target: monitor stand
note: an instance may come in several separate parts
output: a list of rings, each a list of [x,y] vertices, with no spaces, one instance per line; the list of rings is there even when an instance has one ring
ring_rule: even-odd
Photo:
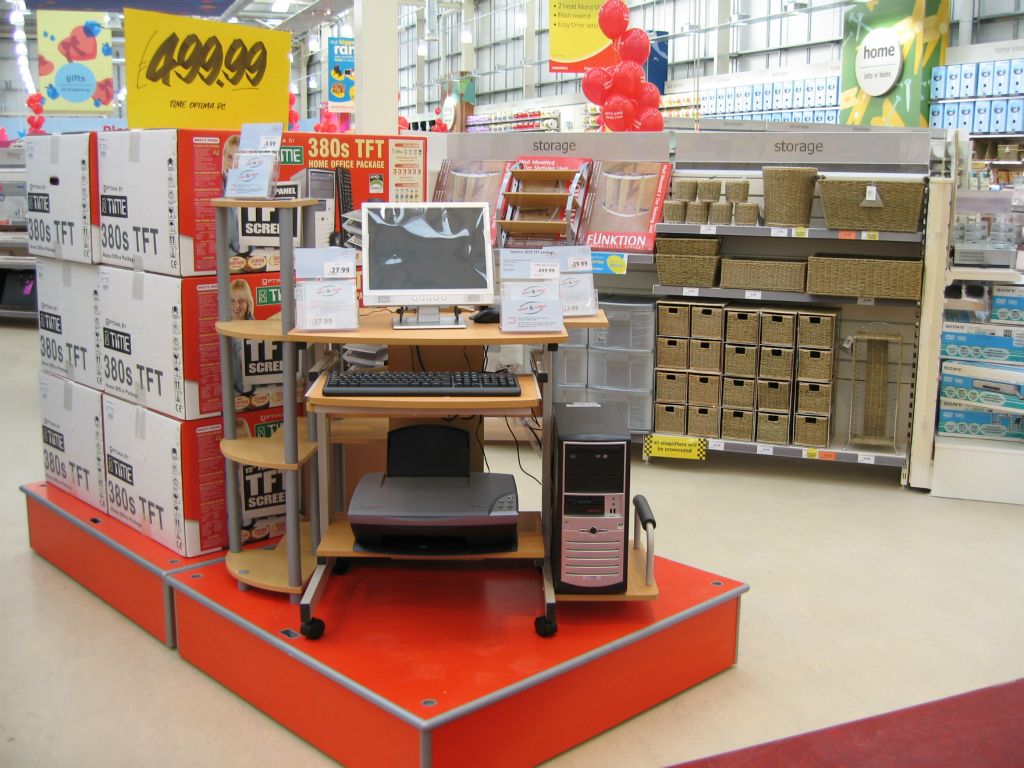
[[[417,307],[415,312],[411,312],[409,307],[400,308],[398,317],[393,320],[393,328],[397,330],[425,330],[444,329],[467,328],[466,322],[459,314],[459,310],[456,306],[454,313],[442,312],[440,307],[432,306]]]

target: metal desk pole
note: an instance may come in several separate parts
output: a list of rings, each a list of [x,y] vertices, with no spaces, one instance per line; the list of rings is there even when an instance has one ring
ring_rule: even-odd
[[[222,321],[231,321],[230,298],[230,274],[228,244],[229,208],[216,208],[218,318]],[[222,334],[219,338],[222,398],[223,438],[230,440],[236,438],[235,386],[232,362],[232,338]],[[241,551],[241,521],[237,463],[225,457],[225,495],[228,517],[229,550],[236,553]]]
[[[294,282],[293,217],[299,209],[277,209],[279,226],[282,334],[286,335],[294,328]],[[299,469],[286,471],[284,478],[286,521],[288,584],[292,587],[300,587],[303,582],[301,570],[301,541],[299,521]],[[284,439],[285,463],[298,465],[297,429],[296,344],[291,341],[283,341],[284,404]],[[299,595],[293,595],[293,601],[298,602]]]

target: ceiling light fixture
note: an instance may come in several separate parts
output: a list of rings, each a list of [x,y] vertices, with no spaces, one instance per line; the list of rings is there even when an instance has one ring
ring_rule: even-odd
[[[287,13],[290,7],[290,0],[274,0],[271,6],[271,12],[281,14]]]
[[[9,16],[9,21],[11,25],[16,26],[24,26],[24,12],[16,8],[15,10],[12,10]]]
[[[27,56],[27,46],[24,42],[20,42],[15,45],[15,52],[21,57]]]
[[[12,37],[15,42],[25,42],[27,38],[26,39],[26,34],[23,28],[15,28]]]

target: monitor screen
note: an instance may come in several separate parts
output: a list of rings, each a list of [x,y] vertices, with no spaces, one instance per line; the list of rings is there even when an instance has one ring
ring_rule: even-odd
[[[410,204],[368,203],[363,205],[363,223],[362,230],[364,303],[369,305],[408,306],[444,306],[458,304],[488,304],[493,302],[494,282],[488,205],[484,203],[416,203]]]

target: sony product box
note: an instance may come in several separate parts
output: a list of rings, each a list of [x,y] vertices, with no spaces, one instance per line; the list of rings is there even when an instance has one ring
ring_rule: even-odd
[[[1010,65],[1010,91],[1011,95],[1024,95],[1024,59],[1013,59]]]
[[[940,401],[940,408],[936,426],[939,434],[955,437],[982,438],[1011,441],[1024,440],[1024,414],[1017,415],[997,412],[983,408],[963,405],[946,399]]]
[[[105,489],[103,424],[100,391],[44,372],[40,372],[40,404],[44,466],[47,482],[100,510],[106,511]]]
[[[958,104],[954,103],[947,103],[942,105],[944,110],[942,129],[954,129],[957,127],[959,114]]]
[[[978,96],[990,96],[994,95],[994,62],[982,62],[978,64],[976,92]]]
[[[941,344],[942,357],[951,359],[1017,365],[1024,365],[1024,328],[1016,328],[988,323],[965,323],[945,322],[942,327]]]
[[[30,253],[36,256],[49,256],[78,262],[95,263],[100,259],[99,238],[100,232],[98,190],[97,135],[93,133],[33,136],[27,137],[25,149],[28,241]]]
[[[826,123],[825,110],[820,109],[816,109],[813,113],[813,122],[816,124],[822,124]]]
[[[727,102],[725,88],[717,88],[715,94],[715,114],[721,115],[725,113]]]
[[[929,107],[929,127],[942,129],[943,125],[943,104],[931,104]]]
[[[185,557],[192,557],[223,548],[228,544],[227,517],[225,505],[224,460],[219,447],[224,429],[219,418],[190,421],[181,421],[109,395],[103,395],[107,512],[137,531]]]
[[[970,131],[973,126],[975,107],[974,102],[961,102],[958,107],[958,113],[957,128]]]
[[[1024,372],[1019,368],[983,363],[969,363],[950,361],[943,361],[942,366],[940,384],[940,396],[944,399],[963,404],[988,408],[1001,412],[1024,413]]]
[[[826,110],[826,123],[833,124],[838,124],[839,120],[839,110],[835,109]]]
[[[725,114],[732,114],[736,111],[736,106],[735,89],[730,87],[725,89]]]
[[[991,302],[990,319],[996,323],[1005,324],[1024,325],[1024,287],[1000,285],[994,285],[991,289]]]
[[[930,83],[930,101],[934,102],[945,98],[945,76],[946,70],[945,66],[936,66],[932,68]]]
[[[827,78],[823,77],[815,78],[814,92],[815,94],[814,107],[823,107],[827,105]]]
[[[755,84],[752,88],[752,92],[751,96],[752,102],[752,111],[757,112],[761,111],[763,108],[763,104],[764,84]]]
[[[1024,131],[1024,99],[1011,99],[1008,101],[1007,114],[1007,133],[1019,133]]]
[[[793,82],[792,97],[792,109],[802,109],[804,105],[804,94],[803,81],[797,81]]]
[[[221,411],[220,346],[215,326],[218,316],[216,277],[181,278],[104,266],[99,268],[99,309],[101,372],[104,391],[176,418],[189,420],[217,414]],[[279,342],[231,338],[230,344],[238,410],[282,405],[282,351]],[[280,310],[279,274],[240,275],[232,278],[230,299],[233,319],[266,319]]]
[[[36,277],[41,366],[43,370],[65,377],[90,387],[101,389],[103,381],[100,368],[99,337],[99,266],[39,257],[36,262]]]
[[[596,163],[586,207],[585,221],[586,233],[582,243],[598,250],[614,250],[653,253],[656,226],[661,220],[663,203],[667,196],[672,172],[672,164],[655,162],[606,162]]]
[[[949,99],[960,98],[960,79],[961,65],[946,65],[946,82],[944,98]]]
[[[971,131],[976,134],[984,134],[989,132],[990,128],[990,102],[986,101],[975,101],[974,119]]]
[[[826,106],[839,106],[839,76],[832,76],[827,78],[826,87]]]
[[[1007,100],[995,100],[990,102],[990,129],[991,133],[1002,133],[1006,132],[1007,120]]]
[[[998,96],[1002,96],[1009,95],[1010,89],[1010,60],[994,61],[993,74],[993,95]]]
[[[974,63],[966,63],[961,65],[960,80],[960,98],[973,98],[976,94],[976,85],[977,65]]]

